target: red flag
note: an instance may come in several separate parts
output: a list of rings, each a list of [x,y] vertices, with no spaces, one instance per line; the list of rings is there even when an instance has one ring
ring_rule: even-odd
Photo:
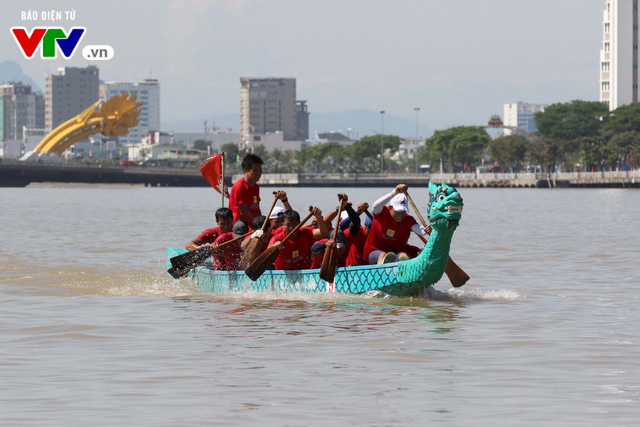
[[[204,178],[208,181],[211,186],[217,191],[222,194],[223,179],[222,178],[222,159],[224,153],[220,153],[219,155],[213,156],[199,169]],[[227,198],[229,198],[228,188],[224,184],[224,193]]]

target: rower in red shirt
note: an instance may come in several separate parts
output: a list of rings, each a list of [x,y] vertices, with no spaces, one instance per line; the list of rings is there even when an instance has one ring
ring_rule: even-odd
[[[365,221],[365,226],[361,226],[359,215],[356,225],[352,222],[350,216],[349,220],[346,220],[341,223],[341,227],[344,231],[347,238],[348,252],[345,263],[346,266],[352,266],[365,265],[368,263],[364,258],[364,250],[368,234],[372,224],[372,221],[368,216]],[[357,216],[368,209],[368,203],[364,202],[358,205]],[[354,229],[354,225],[358,226]]]
[[[243,252],[241,246],[242,241],[238,240],[223,247],[218,249],[213,253],[214,265],[214,269],[232,271],[239,269],[238,264]],[[215,240],[214,245],[220,245],[228,241],[246,234],[249,232],[249,228],[244,220],[240,219],[233,223],[232,232],[222,234]]]
[[[230,194],[229,206],[233,213],[234,221],[238,219],[244,219],[248,224],[252,224],[254,217],[260,215],[260,199],[258,182],[262,174],[262,166],[263,162],[260,156],[251,153],[247,153],[242,160],[242,165],[244,176],[233,184]]]
[[[286,242],[282,243],[283,238],[290,233],[300,222],[300,216],[296,211],[292,210],[286,211],[283,216],[283,225],[272,238],[270,242],[270,246],[278,246],[280,250],[278,256],[275,261],[275,269],[280,270],[293,270],[310,269],[312,259],[311,252],[311,247],[315,241],[326,237],[328,233],[328,227],[322,216],[322,211],[315,206],[312,211],[313,215],[318,221],[318,229],[304,228],[298,229]]]
[[[199,235],[186,244],[185,249],[192,251],[199,249],[202,246],[206,244],[213,244],[217,237],[224,233],[231,232],[233,223],[233,212],[228,208],[223,207],[218,209],[215,214],[215,216],[218,227],[206,229]]]
[[[408,200],[405,193],[409,187],[405,184],[399,184],[393,191],[375,201],[372,210],[374,215],[371,229],[368,235],[364,251],[364,258],[370,264],[376,264],[410,259],[406,252],[406,247],[410,231],[423,236],[428,236],[427,229],[418,225],[413,217],[408,214]]]

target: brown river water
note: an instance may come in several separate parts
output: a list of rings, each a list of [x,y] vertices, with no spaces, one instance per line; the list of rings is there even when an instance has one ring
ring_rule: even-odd
[[[219,194],[209,188],[153,188],[118,186],[38,186],[0,189],[0,425],[135,425],[139,426],[228,425],[320,426],[329,425],[397,426],[437,424],[464,426],[509,425],[638,425],[640,411],[640,190],[604,189],[460,189],[465,205],[461,223],[453,238],[451,257],[472,277],[468,285],[454,290],[445,277],[421,298],[387,298],[355,295],[282,293],[214,295],[199,291],[189,280],[173,281],[166,273],[165,247],[182,245],[215,223],[213,212],[221,203]],[[353,202],[373,201],[391,189],[286,188],[292,205],[302,211],[311,203],[329,212],[337,203],[336,193],[344,190]],[[426,189],[409,189],[420,210],[426,211]],[[269,209],[272,187],[262,187],[263,212]]]

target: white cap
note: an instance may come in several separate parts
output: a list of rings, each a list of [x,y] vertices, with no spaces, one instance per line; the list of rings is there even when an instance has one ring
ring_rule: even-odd
[[[269,219],[276,219],[280,217],[285,211],[285,209],[281,207],[277,206],[275,207],[274,207],[269,217]]]
[[[349,217],[348,212],[347,213],[344,209],[341,213],[341,215],[340,220],[342,221],[348,218]]]
[[[390,200],[389,204],[395,211],[400,212],[407,212],[409,211],[408,204],[408,200],[405,194],[401,193],[396,195]]]

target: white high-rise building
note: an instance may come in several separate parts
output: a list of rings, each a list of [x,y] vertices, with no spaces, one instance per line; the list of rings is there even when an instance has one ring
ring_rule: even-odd
[[[603,15],[603,36],[602,49],[600,53],[600,101],[609,105],[609,110],[614,110],[620,106],[638,102],[638,0],[605,0],[605,9]]]
[[[157,79],[146,79],[142,82],[118,82],[112,81],[102,83],[100,87],[100,99],[106,101],[113,96],[126,92],[130,95],[135,94],[137,97],[136,102],[143,102],[139,118],[139,124],[135,127],[129,129],[129,133],[119,137],[120,144],[136,144],[141,142],[142,137],[147,136],[150,131],[155,132],[160,130],[160,85]]]
[[[535,122],[535,113],[539,112],[543,112],[547,105],[518,102],[519,103],[508,104],[504,104],[504,118],[503,122],[505,127],[505,134],[512,134],[511,129],[518,128],[528,133],[534,133],[537,129]]]

